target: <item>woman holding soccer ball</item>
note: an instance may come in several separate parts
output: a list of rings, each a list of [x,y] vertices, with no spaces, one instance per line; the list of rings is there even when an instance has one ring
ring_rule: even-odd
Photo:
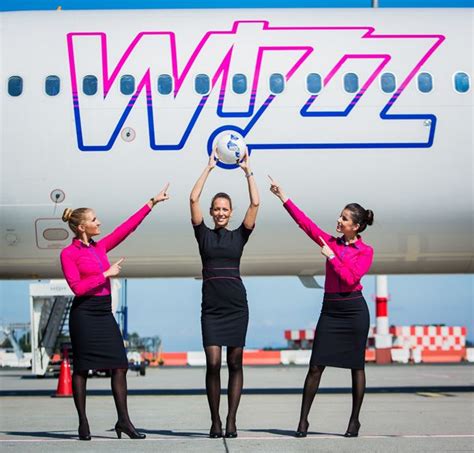
[[[221,387],[220,380],[221,355],[223,346],[227,346],[227,363],[229,372],[228,391],[228,413],[226,421],[225,437],[232,438],[237,437],[236,414],[240,399],[243,383],[242,361],[248,322],[248,309],[246,291],[241,279],[239,269],[241,256],[245,245],[254,228],[259,206],[259,195],[253,174],[250,168],[250,160],[247,152],[238,164],[244,173],[249,193],[250,202],[242,224],[235,230],[228,229],[232,213],[232,201],[229,195],[223,192],[217,193],[212,199],[209,213],[214,224],[212,229],[205,225],[200,203],[200,196],[209,175],[215,168],[218,161],[216,146],[211,154],[207,165],[191,191],[190,200],[191,218],[202,261],[202,304],[201,321],[203,342],[206,358],[206,390],[212,421],[209,437],[218,438],[223,436],[222,425],[219,413]]]

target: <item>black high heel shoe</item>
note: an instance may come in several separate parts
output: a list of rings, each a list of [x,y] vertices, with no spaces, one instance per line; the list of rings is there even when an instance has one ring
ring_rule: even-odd
[[[118,438],[121,439],[122,432],[123,433],[127,435],[128,435],[130,439],[145,439],[146,435],[137,431],[135,427],[132,425],[127,426],[125,425],[121,425],[117,422],[115,426],[115,430]]]
[[[343,437],[350,438],[358,437],[359,430],[361,425],[358,421],[354,423],[356,429],[350,430],[349,427]],[[351,425],[351,423],[348,424]]]
[[[226,429],[225,438],[237,438],[238,436],[237,429],[235,425],[235,421],[233,424],[233,428],[235,428],[231,431],[228,427],[229,423],[228,424],[228,419],[226,419]]]
[[[214,424],[212,424],[209,434],[209,438],[215,439],[224,437],[223,436],[222,428],[222,424],[220,421],[217,425],[221,427],[217,430],[213,430]]]
[[[309,423],[307,423],[306,428],[305,430],[300,430],[298,429],[295,433],[295,437],[298,438],[303,438],[307,437],[307,432],[309,427]]]
[[[90,441],[91,439],[90,431],[89,428],[88,423],[82,423],[84,424],[80,424],[78,428],[78,432],[79,440],[84,441]]]
[[[214,439],[218,438],[222,438],[223,436],[223,435],[222,431],[217,432],[210,431],[209,434],[209,438]]]

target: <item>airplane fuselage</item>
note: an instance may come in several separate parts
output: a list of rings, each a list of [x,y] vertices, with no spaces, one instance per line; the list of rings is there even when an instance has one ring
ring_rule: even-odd
[[[322,275],[325,266],[317,245],[301,232],[269,190],[268,174],[277,179],[299,207],[330,233],[335,234],[336,219],[345,204],[355,201],[375,211],[375,224],[362,235],[376,249],[372,273],[461,273],[474,271],[473,251],[472,120],[472,10],[458,9],[387,10],[258,9],[246,10],[72,11],[2,13],[1,17],[1,125],[0,278],[60,277],[59,250],[71,242],[72,234],[60,218],[65,207],[94,207],[106,234],[171,181],[171,200],[157,207],[133,236],[111,253],[110,258],[127,257],[122,276],[137,277],[199,276],[201,264],[190,221],[189,192],[206,163],[216,135],[227,129],[243,134],[251,154],[251,163],[261,194],[261,206],[255,232],[246,247],[241,270],[246,275]],[[207,215],[210,199],[218,190],[230,193],[235,204],[230,228],[239,227],[249,203],[244,173],[234,165],[221,165],[211,175],[201,199],[207,225],[212,226],[212,219]]]

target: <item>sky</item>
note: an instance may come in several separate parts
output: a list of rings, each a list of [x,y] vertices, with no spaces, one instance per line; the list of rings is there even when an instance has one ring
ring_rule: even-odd
[[[129,279],[128,284],[129,332],[137,331],[141,336],[161,336],[165,351],[201,350],[200,311],[201,281],[190,279]],[[468,327],[468,339],[474,343],[474,275],[411,275],[407,276],[389,276],[389,323],[396,325],[427,324],[440,324],[464,326]],[[321,307],[323,291],[304,288],[297,277],[251,277],[243,279],[247,289],[250,312],[247,348],[285,347],[284,330],[311,328],[315,326]],[[56,9],[59,5],[64,9],[158,8],[267,7],[371,7],[371,0],[320,0],[229,0],[223,1],[201,0],[136,0],[132,2],[121,0],[19,0],[15,1],[1,0],[0,11],[40,9]],[[0,325],[16,322],[29,322],[29,285],[32,281],[0,281]],[[379,7],[474,7],[474,0],[379,0]],[[375,276],[367,276],[363,279],[364,291],[371,315],[371,324],[375,323],[374,304]],[[324,278],[319,276],[318,281],[322,286]]]
[[[166,351],[201,350],[200,315],[201,281],[188,278],[170,279],[127,279],[127,298],[129,310],[129,332],[137,332],[142,336],[160,336]],[[389,322],[394,325],[412,325],[443,324],[453,326],[466,326],[468,330],[468,339],[474,343],[474,312],[473,307],[474,275],[397,275],[388,277],[390,299],[388,304]],[[323,290],[304,288],[297,277],[245,277],[244,282],[247,290],[250,314],[250,320],[247,338],[247,348],[282,347],[287,346],[283,336],[286,329],[299,329],[314,328],[321,308]],[[0,324],[12,322],[29,322],[29,281],[0,281]],[[363,280],[364,291],[371,317],[371,324],[375,324],[375,276],[368,275]],[[316,277],[322,287],[324,277]]]

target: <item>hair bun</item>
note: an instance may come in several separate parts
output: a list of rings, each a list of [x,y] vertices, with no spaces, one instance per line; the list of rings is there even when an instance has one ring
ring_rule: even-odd
[[[372,225],[374,220],[374,212],[372,210],[368,209],[366,211],[366,221],[367,225]]]
[[[69,208],[66,208],[64,211],[62,216],[62,220],[65,222],[69,222],[70,219],[73,212],[73,209]]]

